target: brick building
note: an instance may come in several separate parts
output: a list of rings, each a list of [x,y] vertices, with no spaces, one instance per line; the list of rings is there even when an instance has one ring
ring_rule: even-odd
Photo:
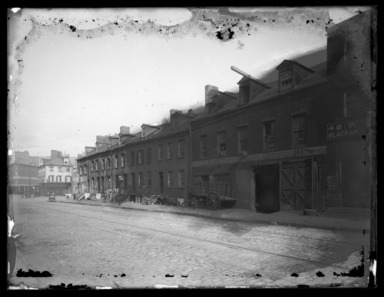
[[[309,68],[293,60],[285,60],[276,67],[278,80],[265,83],[245,73],[239,83],[239,97],[233,100],[212,86],[207,86],[205,111],[191,122],[192,138],[192,169],[193,183],[206,182],[225,184],[229,187],[235,186],[237,198],[236,207],[251,209],[263,212],[271,212],[287,209],[301,210],[310,208],[323,209],[327,207],[369,207],[370,203],[369,165],[365,140],[370,135],[366,124],[370,114],[370,73],[369,40],[370,16],[367,12],[340,23],[329,30],[327,49],[327,61]],[[362,61],[366,71],[363,76],[359,75],[356,68],[356,60]]]
[[[370,68],[370,12],[368,11],[329,28],[327,46],[321,56],[325,58],[310,66],[302,59],[284,60],[276,67],[273,81],[263,81],[234,68],[243,77],[238,81],[239,93],[221,92],[217,87],[208,85],[204,88],[206,94],[204,110],[185,114],[171,110],[170,121],[161,125],[142,125],[142,132],[130,135],[128,127],[122,127],[119,134],[111,137],[97,136],[96,147],[86,147],[85,155],[78,158],[79,168],[79,191],[102,192],[106,190],[116,190],[130,195],[132,200],[138,201],[138,197],[154,193],[188,197],[195,185],[221,184],[226,192],[235,193],[236,199],[235,207],[264,212],[272,212],[283,210],[324,209],[328,207],[370,207],[370,171],[368,139],[372,140],[369,131],[371,83]]]
[[[189,123],[195,114],[190,110],[187,114],[180,111],[172,110],[168,121],[159,125],[143,124],[140,132],[131,135],[129,127],[121,126],[119,135],[111,136],[97,136],[96,146],[77,159],[82,187],[78,187],[80,192],[102,193],[108,190],[128,194],[131,201],[140,201],[141,196],[155,194],[163,194],[180,198],[187,197],[189,174]]]
[[[8,186],[10,193],[15,194],[36,194],[39,192],[38,173],[38,167],[34,165],[18,163],[11,163],[8,168]]]

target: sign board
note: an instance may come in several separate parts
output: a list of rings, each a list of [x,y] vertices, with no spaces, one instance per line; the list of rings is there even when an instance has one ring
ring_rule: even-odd
[[[358,135],[358,129],[356,121],[348,121],[344,122],[339,122],[327,124],[327,139],[330,140],[341,138],[345,137]]]

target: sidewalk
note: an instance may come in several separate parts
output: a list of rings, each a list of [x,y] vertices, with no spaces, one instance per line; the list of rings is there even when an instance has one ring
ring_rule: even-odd
[[[258,213],[242,209],[222,209],[214,211],[199,208],[193,209],[189,207],[182,207],[159,205],[143,205],[133,202],[125,202],[119,206],[115,203],[103,202],[99,200],[69,200],[64,197],[56,197],[56,202],[90,205],[140,210],[145,211],[166,212],[170,213],[220,219],[245,222],[258,222],[268,224],[303,227],[319,228],[323,229],[357,231],[369,233],[370,227],[370,214],[369,210],[353,209],[333,209],[317,215],[303,215],[303,211],[284,211],[268,214]]]

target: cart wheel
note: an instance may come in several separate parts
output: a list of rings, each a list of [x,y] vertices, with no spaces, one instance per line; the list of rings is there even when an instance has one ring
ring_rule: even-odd
[[[213,193],[210,193],[207,200],[208,208],[212,210],[216,210],[220,208],[220,200],[217,194]]]
[[[197,208],[197,199],[194,197],[193,197],[190,199],[190,203],[189,203],[192,208]]]

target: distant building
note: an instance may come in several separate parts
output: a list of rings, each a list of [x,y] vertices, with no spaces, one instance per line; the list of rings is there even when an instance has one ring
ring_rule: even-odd
[[[73,165],[70,161],[70,157],[59,152],[60,151],[51,150],[51,159],[38,167],[38,175],[40,192],[43,196],[53,192],[57,195],[62,195],[73,192],[72,184]]]
[[[8,168],[8,188],[11,194],[38,194],[39,190],[38,175],[38,168],[37,166],[19,163],[11,163]]]
[[[43,157],[35,156],[30,156],[28,151],[14,151],[10,159],[10,164],[15,163],[20,164],[24,164],[38,166],[40,165],[42,158]]]

